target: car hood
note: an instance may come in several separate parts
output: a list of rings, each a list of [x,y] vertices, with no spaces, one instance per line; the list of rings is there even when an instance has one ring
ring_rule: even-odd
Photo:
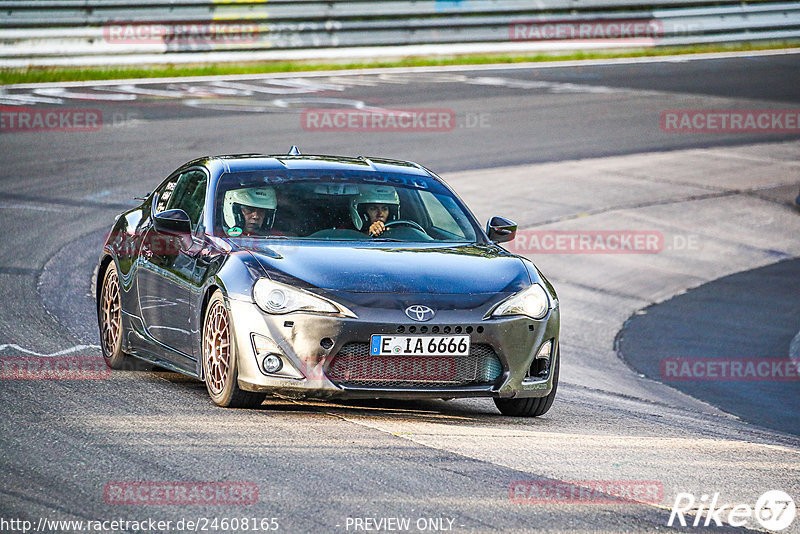
[[[364,293],[461,294],[493,294],[519,291],[531,284],[528,273],[521,259],[495,245],[412,244],[378,244],[353,245],[287,242],[283,243],[269,243],[248,247],[272,279],[291,284],[339,292]]]

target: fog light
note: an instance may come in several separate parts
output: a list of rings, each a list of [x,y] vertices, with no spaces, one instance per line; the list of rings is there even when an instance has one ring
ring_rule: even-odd
[[[282,369],[283,363],[282,359],[278,356],[274,354],[269,354],[262,360],[262,366],[263,370],[267,373],[276,373]]]
[[[553,340],[551,339],[544,343],[541,347],[536,355],[535,359],[548,359],[551,357]]]

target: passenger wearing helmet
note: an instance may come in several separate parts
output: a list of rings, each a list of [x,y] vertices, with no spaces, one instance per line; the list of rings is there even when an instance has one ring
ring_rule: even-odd
[[[254,187],[231,190],[225,193],[223,208],[223,214],[227,228],[226,232],[230,237],[245,236],[263,236],[268,234],[274,222],[277,205],[276,196],[273,187]]]
[[[381,235],[386,229],[385,223],[399,219],[399,198],[394,188],[389,186],[369,185],[371,186],[361,186],[359,194],[351,200],[351,217],[356,229],[361,231],[365,231],[373,237]]]

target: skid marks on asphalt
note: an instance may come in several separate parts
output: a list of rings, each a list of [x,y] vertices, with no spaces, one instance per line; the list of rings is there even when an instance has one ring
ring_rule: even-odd
[[[145,80],[127,80],[118,84],[108,83],[88,84],[79,88],[54,86],[50,84],[45,87],[0,88],[0,105],[8,106],[69,105],[77,101],[120,104],[133,101],[156,102],[174,101],[184,106],[224,111],[287,112],[286,96],[320,95],[302,100],[309,106],[327,105],[360,109],[368,104],[358,99],[331,99],[330,94],[345,95],[355,88],[392,84],[464,84],[548,94],[603,94],[629,92],[629,90],[595,85],[537,80],[530,80],[493,76],[471,76],[460,74],[419,72],[421,73],[390,73],[372,74],[344,73],[337,75],[282,77],[265,76],[261,78],[249,76],[234,76],[223,78],[196,79],[186,82],[156,82]]]

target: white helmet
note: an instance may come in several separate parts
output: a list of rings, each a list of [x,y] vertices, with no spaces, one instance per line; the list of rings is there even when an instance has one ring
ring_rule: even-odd
[[[366,186],[360,186],[359,194],[352,199],[350,208],[352,221],[357,230],[361,230],[369,221],[369,217],[366,211],[366,205],[371,204],[384,204],[389,206],[390,210],[388,221],[399,220],[399,198],[395,189],[391,186],[375,185],[368,185]]]
[[[241,206],[247,206],[259,208],[263,208],[268,210],[262,225],[263,230],[271,228],[273,223],[277,206],[277,201],[275,192],[272,187],[253,187],[231,190],[226,192],[224,197],[223,208],[223,214],[227,228],[231,228],[235,227],[244,228],[244,218],[241,211]]]

